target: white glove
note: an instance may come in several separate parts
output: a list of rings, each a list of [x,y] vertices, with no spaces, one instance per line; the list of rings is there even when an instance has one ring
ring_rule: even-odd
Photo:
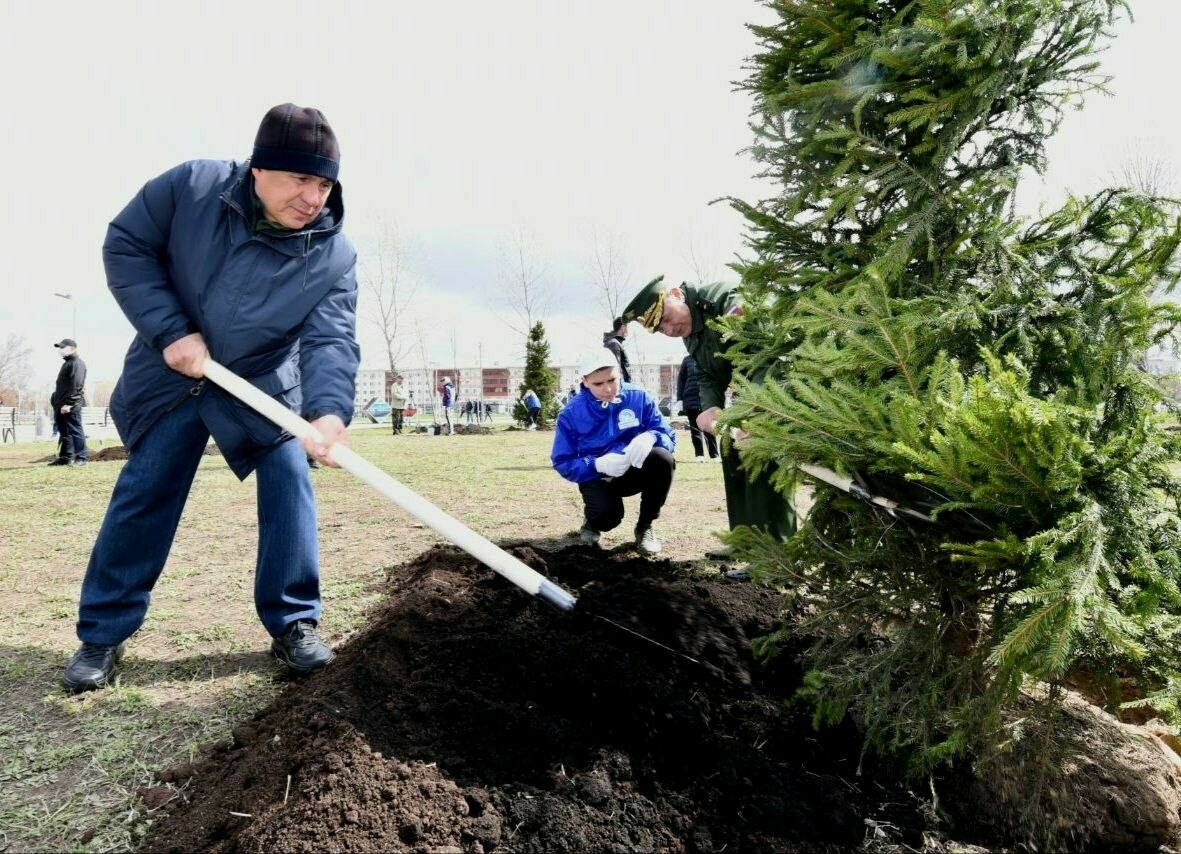
[[[644,462],[654,447],[656,440],[655,435],[650,431],[646,431],[634,437],[625,449],[624,455],[629,465],[639,468],[643,466]]]
[[[629,463],[627,457],[621,453],[609,453],[596,458],[594,464],[597,471],[606,476],[611,477],[618,477],[623,475],[629,468]]]

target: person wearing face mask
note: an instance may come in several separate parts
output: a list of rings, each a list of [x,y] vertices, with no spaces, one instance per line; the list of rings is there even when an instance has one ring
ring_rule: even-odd
[[[328,454],[335,443],[347,444],[360,353],[355,334],[357,292],[355,250],[342,231],[344,213],[338,140],[321,110],[284,103],[269,109],[259,124],[250,158],[244,161],[189,160],[148,181],[109,225],[102,251],[108,288],[136,331],[109,407],[129,456],[117,480],[82,583],[76,629],[81,644],[62,676],[67,691],[100,689],[113,681],[125,643],[142,625],[210,435],[238,479],[255,476],[258,529],[253,591],[256,612],[271,640],[271,653],[296,677],[328,665],[334,654],[317,633],[321,607],[317,518],[307,459],[334,466]],[[311,423],[321,438],[298,440],[203,378],[206,359],[211,357]]]
[[[675,469],[675,435],[653,399],[644,389],[621,381],[619,364],[612,352],[603,346],[586,354],[579,360],[580,392],[560,411],[551,452],[552,467],[564,478],[578,485],[584,504],[584,519],[579,535],[581,543],[598,548],[602,533],[618,527],[625,514],[623,498],[641,494],[639,512],[634,532],[636,550],[648,556],[662,551],[662,545],[653,528],[670,491]]]
[[[85,466],[89,458],[81,418],[82,408],[85,404],[84,387],[87,373],[85,363],[77,354],[77,345],[75,339],[65,338],[53,345],[58,348],[63,359],[63,364],[59,372],[51,399],[52,412],[59,436],[59,452],[57,457],[48,464],[51,466]]]

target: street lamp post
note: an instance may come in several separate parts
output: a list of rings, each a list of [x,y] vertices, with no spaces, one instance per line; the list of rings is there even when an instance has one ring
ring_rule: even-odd
[[[76,340],[77,336],[76,327],[76,304],[73,299],[73,295],[68,293],[54,292],[54,296],[69,301],[71,304],[72,316],[72,323],[71,336]]]

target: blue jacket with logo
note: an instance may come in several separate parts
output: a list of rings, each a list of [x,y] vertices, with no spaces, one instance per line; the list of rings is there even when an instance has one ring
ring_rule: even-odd
[[[343,206],[340,185],[335,185],[319,218],[302,231],[256,233],[252,230],[254,195],[249,163],[201,160],[184,163],[149,181],[110,224],[102,251],[109,288],[136,331],[110,405],[122,441],[131,450],[162,414],[192,396],[198,398],[199,412],[235,475],[244,479],[271,449],[289,435],[209,382],[198,381],[169,369],[161,353],[168,345],[189,334],[200,331],[213,358],[309,420],[336,413],[347,424],[351,421],[359,349],[355,338],[356,252],[342,232]]]
[[[622,453],[633,438],[644,431],[651,431],[656,437],[656,446],[675,453],[675,435],[653,400],[643,388],[622,382],[619,396],[606,404],[600,401],[585,387],[563,408],[558,418],[551,456],[553,468],[566,479],[577,484],[603,477],[594,466],[595,458],[608,453]]]

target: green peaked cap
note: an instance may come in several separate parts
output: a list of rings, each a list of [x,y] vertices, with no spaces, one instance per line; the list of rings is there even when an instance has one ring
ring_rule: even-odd
[[[621,316],[625,323],[637,321],[650,331],[654,331],[659,326],[663,311],[663,301],[667,289],[663,284],[664,276],[660,275],[645,285],[626,307]]]

